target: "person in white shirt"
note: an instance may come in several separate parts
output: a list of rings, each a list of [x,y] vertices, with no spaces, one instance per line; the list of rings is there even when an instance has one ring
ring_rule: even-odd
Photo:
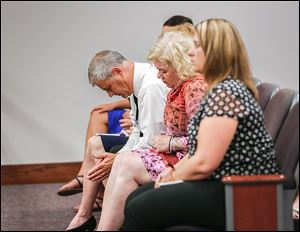
[[[121,96],[124,98],[130,97],[131,109],[130,116],[133,122],[133,131],[126,144],[117,154],[135,149],[147,149],[151,148],[154,137],[165,131],[163,119],[164,110],[169,89],[161,80],[157,78],[157,69],[150,64],[134,62],[127,59],[117,51],[105,50],[96,54],[90,63],[88,73],[90,84],[96,86],[105,91],[111,97],[115,95]],[[105,152],[100,136],[92,136],[88,142],[85,157],[87,161],[84,167],[83,194],[79,210],[71,222],[67,229],[81,229],[80,225],[85,223],[82,219],[81,215],[91,215],[93,204],[96,198],[99,187],[109,176],[112,166],[116,154],[109,153]],[[97,223],[92,220],[92,224]]]

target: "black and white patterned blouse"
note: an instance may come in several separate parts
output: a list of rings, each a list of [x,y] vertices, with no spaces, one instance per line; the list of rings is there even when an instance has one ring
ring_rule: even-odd
[[[275,156],[275,152],[273,148],[273,142],[265,127],[263,113],[259,105],[251,93],[241,81],[228,77],[212,89],[201,103],[199,111],[191,120],[188,127],[189,141],[189,156],[194,155],[197,147],[197,133],[202,119],[215,116],[232,118],[238,120],[238,127],[233,139],[220,165],[216,170],[209,178],[212,179],[219,179],[224,176],[233,175],[245,175],[268,174],[279,173],[279,168]]]

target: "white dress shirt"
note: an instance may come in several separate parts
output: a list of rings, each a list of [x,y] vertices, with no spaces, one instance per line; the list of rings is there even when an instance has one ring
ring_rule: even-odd
[[[151,148],[154,136],[159,135],[163,132],[165,132],[165,127],[163,118],[164,110],[169,90],[165,84],[161,80],[157,78],[157,70],[154,66],[147,63],[139,63],[135,62],[134,65],[133,94],[130,98],[131,107],[130,116],[133,122],[133,131],[128,140],[126,144],[118,153],[122,152],[135,149],[147,149]],[[138,107],[139,111],[138,118],[138,122],[136,122],[136,105],[134,100],[133,95],[137,97],[138,101]],[[140,137],[140,132],[142,132],[144,136]]]

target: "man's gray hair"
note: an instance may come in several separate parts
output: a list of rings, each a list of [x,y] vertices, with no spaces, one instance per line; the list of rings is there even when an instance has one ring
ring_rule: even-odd
[[[113,67],[120,66],[123,62],[127,60],[124,56],[119,53],[115,51],[109,50],[105,50],[98,52],[91,61],[89,65],[88,72],[89,83],[93,86],[94,86],[96,82],[100,80],[104,80],[108,79],[111,75],[111,74]]]

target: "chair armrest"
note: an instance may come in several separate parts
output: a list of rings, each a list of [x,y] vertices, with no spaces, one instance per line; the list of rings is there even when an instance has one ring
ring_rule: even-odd
[[[259,175],[235,176],[227,176],[222,178],[222,182],[225,184],[249,184],[276,183],[283,183],[285,179],[285,176],[281,174],[273,174],[271,175]]]
[[[227,230],[245,230],[249,231],[258,230],[267,230],[271,231],[278,230],[282,230],[283,223],[281,219],[282,217],[281,213],[283,207],[282,203],[283,193],[283,183],[285,179],[285,176],[281,174],[276,174],[272,175],[230,176],[223,177],[222,180],[225,186],[226,210],[226,226]]]

